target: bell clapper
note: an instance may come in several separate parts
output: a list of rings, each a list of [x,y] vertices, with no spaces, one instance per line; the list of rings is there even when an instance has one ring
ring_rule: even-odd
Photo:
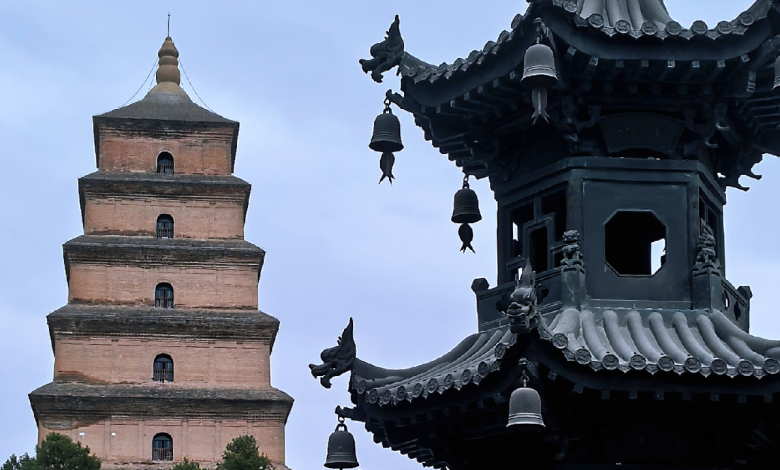
[[[460,239],[462,242],[461,252],[465,253],[466,249],[470,249],[474,253],[476,252],[471,244],[473,240],[474,235],[472,229],[468,223],[464,223],[459,227],[458,232]]]
[[[394,154],[390,152],[383,152],[380,158],[380,168],[382,171],[382,175],[379,181],[379,185],[386,177],[391,185],[392,185],[394,177],[392,171],[395,160]]]

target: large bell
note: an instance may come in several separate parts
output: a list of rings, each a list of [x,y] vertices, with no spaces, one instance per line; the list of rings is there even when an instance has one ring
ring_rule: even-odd
[[[521,83],[528,88],[533,89],[541,88],[546,89],[553,87],[557,82],[554,54],[551,48],[543,43],[535,44],[528,48],[525,54],[523,75]]]
[[[773,89],[774,93],[779,94],[780,94],[780,57],[779,55],[775,62],[774,67],[775,75]]]
[[[341,419],[335,430],[330,436],[328,442],[326,461],[324,465],[326,468],[339,469],[355,468],[359,466],[356,455],[354,438]]]
[[[374,120],[373,133],[369,146],[372,150],[383,153],[401,151],[404,147],[401,140],[400,127],[400,121],[392,112],[388,104],[383,112]]]
[[[462,224],[474,223],[480,221],[482,218],[479,208],[478,198],[476,192],[469,188],[468,177],[465,177],[462,189],[458,190],[454,197],[454,207],[451,220],[455,223]]]
[[[539,430],[545,427],[541,412],[541,399],[538,392],[534,389],[523,385],[512,392],[509,403],[509,417],[507,427],[519,426],[517,429],[532,431],[530,430]]]

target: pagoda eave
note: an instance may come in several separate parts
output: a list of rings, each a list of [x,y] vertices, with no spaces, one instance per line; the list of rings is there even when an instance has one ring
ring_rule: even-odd
[[[29,397],[38,423],[48,424],[66,422],[71,428],[115,417],[127,416],[135,418],[152,417],[162,419],[224,419],[231,418],[261,421],[277,421],[285,424],[294,400],[289,395],[275,388],[262,390],[177,388],[173,385],[160,385],[156,387],[124,385],[100,385],[77,383],[51,382],[30,393]]]
[[[260,341],[268,344],[272,349],[279,326],[279,321],[272,316],[256,310],[206,309],[178,308],[174,309],[156,309],[151,307],[69,304],[49,314],[47,320],[53,345],[54,338],[99,337],[187,338],[205,341],[219,339],[241,341]]]

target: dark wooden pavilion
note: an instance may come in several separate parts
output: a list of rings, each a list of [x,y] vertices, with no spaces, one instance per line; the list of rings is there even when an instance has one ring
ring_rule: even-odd
[[[733,286],[726,278],[723,214],[727,187],[744,190],[739,177],[760,178],[750,170],[765,154],[780,155],[780,95],[773,93],[780,42],[780,2],[759,0],[733,20],[710,25],[698,20],[686,29],[669,16],[662,0],[530,0],[528,9],[492,42],[449,64],[430,65],[405,52],[397,17],[385,40],[371,48],[372,59],[360,63],[380,83],[384,73],[398,66],[401,94],[388,91],[388,100],[412,115],[427,139],[469,176],[489,179],[498,207],[498,284],[491,288],[485,279],[474,280],[479,329],[444,356],[411,369],[387,370],[357,359],[351,321],[337,346],[323,352],[323,365],[311,368],[328,388],[332,377],[350,371],[349,390],[354,407],[337,410],[340,415],[364,423],[376,442],[429,466],[459,470],[515,467],[526,469],[766,469],[780,466],[780,343],[749,334],[751,288]],[[524,383],[541,394],[544,431],[527,433],[507,426],[510,394]],[[554,56],[552,87],[527,87],[529,48],[537,44],[547,46]]]

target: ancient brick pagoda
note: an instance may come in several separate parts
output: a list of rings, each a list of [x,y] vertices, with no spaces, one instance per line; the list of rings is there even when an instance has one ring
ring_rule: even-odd
[[[413,116],[425,139],[462,169],[466,178],[488,178],[497,204],[497,283],[475,279],[477,330],[446,354],[415,367],[389,370],[359,359],[350,321],[337,346],[322,351],[323,364],[310,366],[327,388],[334,376],[349,372],[348,391],[353,407],[337,409],[338,416],[362,423],[375,441],[427,466],[457,470],[508,468],[551,470],[681,470],[778,468],[780,448],[780,342],[750,334],[750,315],[774,313],[750,311],[751,289],[727,281],[723,219],[727,188],[742,190],[746,178],[760,179],[751,169],[766,154],[780,156],[780,1],[757,0],[736,18],[710,26],[699,20],[686,27],[672,19],[662,0],[529,0],[529,5],[496,40],[447,64],[431,65],[406,52],[398,18],[361,64],[377,83],[397,66],[401,92],[387,91],[386,99]],[[353,454],[328,453],[330,468],[357,466]],[[335,432],[331,442],[348,440],[342,430]],[[456,195],[453,222],[463,208]]]
[[[265,252],[242,238],[251,185],[233,175],[239,125],[193,103],[179,85],[178,52],[169,36],[160,50],[156,85],[142,100],[93,118],[97,171],[78,180],[84,234],[64,244],[64,260],[69,289],[68,304],[47,316],[55,363],[53,381],[29,394],[41,441],[50,431],[64,434],[87,445],[107,466],[120,465],[141,466],[181,461],[184,457],[206,464],[219,460],[227,442],[240,435],[254,435],[261,449],[278,467],[284,468],[284,429],[293,401],[291,397],[270,385],[270,356],[279,324],[278,320],[258,310],[258,283]]]

